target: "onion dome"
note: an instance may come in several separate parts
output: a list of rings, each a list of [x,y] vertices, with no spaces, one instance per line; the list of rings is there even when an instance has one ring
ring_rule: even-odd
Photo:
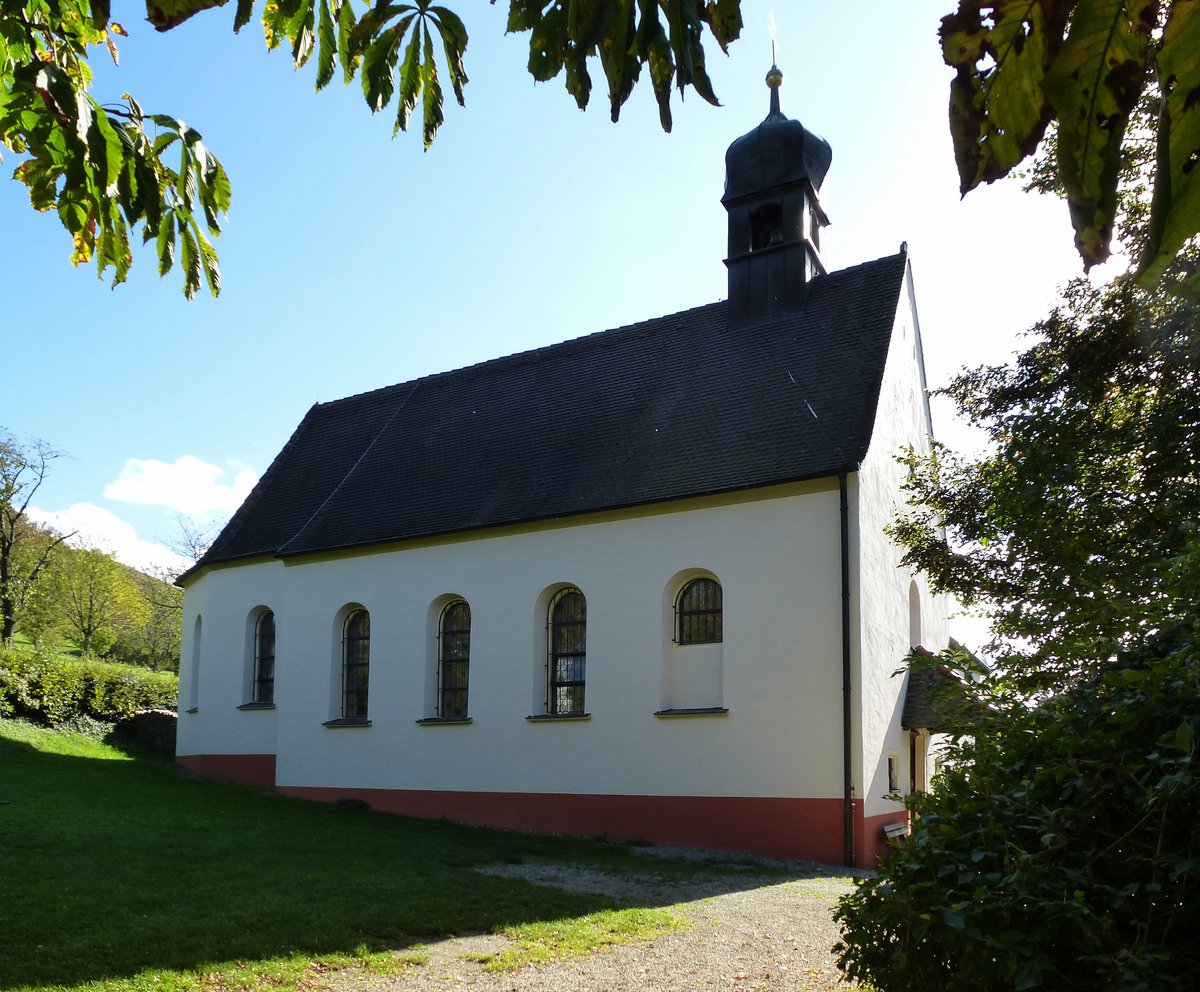
[[[770,112],[763,122],[731,144],[726,152],[726,177],[724,203],[739,197],[806,180],[818,192],[831,163],[832,149],[825,140],[807,129],[798,121],[785,117],[780,108],[779,89],[783,79],[783,73],[774,64],[766,78],[770,93]]]

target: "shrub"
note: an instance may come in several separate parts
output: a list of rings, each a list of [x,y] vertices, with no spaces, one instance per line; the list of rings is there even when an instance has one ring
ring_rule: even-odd
[[[143,709],[174,709],[178,689],[178,679],[173,673],[155,672],[105,662],[10,649],[0,649],[0,716],[25,716],[56,727],[80,716],[107,723],[114,723]]]
[[[1194,748],[1200,733],[1200,642],[1196,630],[1181,628],[1087,681],[1031,706],[991,691],[988,708],[974,710],[974,734],[950,747],[951,763],[928,794],[909,798],[916,819],[912,834],[896,843],[893,857],[837,907],[844,938],[836,949],[845,974],[884,992],[970,988],[976,991],[1041,989],[1107,992],[1198,987],[1200,977],[1200,807]]]
[[[116,725],[110,722],[97,720],[84,714],[79,714],[55,726],[57,731],[74,733],[98,742],[107,742],[110,738]]]

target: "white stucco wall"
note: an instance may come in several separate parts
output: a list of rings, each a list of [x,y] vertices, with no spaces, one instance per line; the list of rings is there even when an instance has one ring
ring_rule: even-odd
[[[868,817],[901,810],[900,804],[882,798],[888,793],[888,754],[898,758],[901,791],[907,790],[909,779],[909,746],[901,725],[905,677],[892,677],[909,652],[913,585],[919,602],[921,644],[934,652],[948,646],[949,599],[932,595],[923,576],[915,575],[900,565],[902,553],[883,533],[884,526],[893,520],[904,505],[904,468],[895,458],[906,445],[927,452],[931,428],[911,273],[909,269],[898,309],[879,400],[870,450],[853,482],[857,513],[854,534],[857,550],[853,600],[857,603],[859,620],[854,639],[856,669],[856,783]]]
[[[185,594],[185,659],[192,656],[195,619],[202,618],[198,693],[185,666],[180,699],[193,701],[197,711],[180,715],[179,754],[277,754],[276,781],[282,786],[658,795],[840,797],[842,788],[838,492],[834,481],[765,491],[739,501],[679,504],[296,564],[268,561],[210,570],[190,584]],[[546,597],[563,583],[577,586],[588,599],[586,722],[530,722],[525,718],[544,709]],[[418,725],[432,714],[432,611],[449,596],[465,598],[471,606],[470,726]],[[338,612],[353,602],[371,611],[370,728],[329,728],[321,724],[337,714],[340,670]],[[671,646],[671,603],[680,583],[699,572],[717,577],[724,588],[724,639],[719,648]],[[274,610],[277,629],[275,711],[238,710],[247,699],[248,617],[261,605]],[[665,718],[653,714],[666,706],[713,705],[714,690],[727,715]]]

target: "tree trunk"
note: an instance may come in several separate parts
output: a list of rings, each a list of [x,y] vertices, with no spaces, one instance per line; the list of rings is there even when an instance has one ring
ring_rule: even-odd
[[[9,592],[10,566],[8,542],[4,542],[4,546],[0,551],[0,644],[7,646],[11,644],[15,626],[15,602]]]

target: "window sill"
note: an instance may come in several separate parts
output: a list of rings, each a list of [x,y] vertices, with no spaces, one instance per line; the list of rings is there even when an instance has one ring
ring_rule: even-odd
[[[591,719],[591,713],[582,713],[578,714],[540,714],[527,716],[526,720],[531,723],[564,722],[572,722],[587,721]]]
[[[367,718],[339,718],[332,720],[326,721],[321,725],[330,728],[369,727],[372,722]]]
[[[274,702],[249,702],[238,706],[237,709],[241,711],[246,711],[273,710],[276,708]]]
[[[692,708],[666,709],[654,712],[654,716],[661,718],[701,716],[724,716],[728,714],[728,708],[720,707],[708,707],[706,708]]]
[[[452,718],[432,717],[434,718],[425,718],[414,721],[421,726],[438,726],[461,725],[469,725],[473,723],[473,718],[469,717],[456,718]]]

